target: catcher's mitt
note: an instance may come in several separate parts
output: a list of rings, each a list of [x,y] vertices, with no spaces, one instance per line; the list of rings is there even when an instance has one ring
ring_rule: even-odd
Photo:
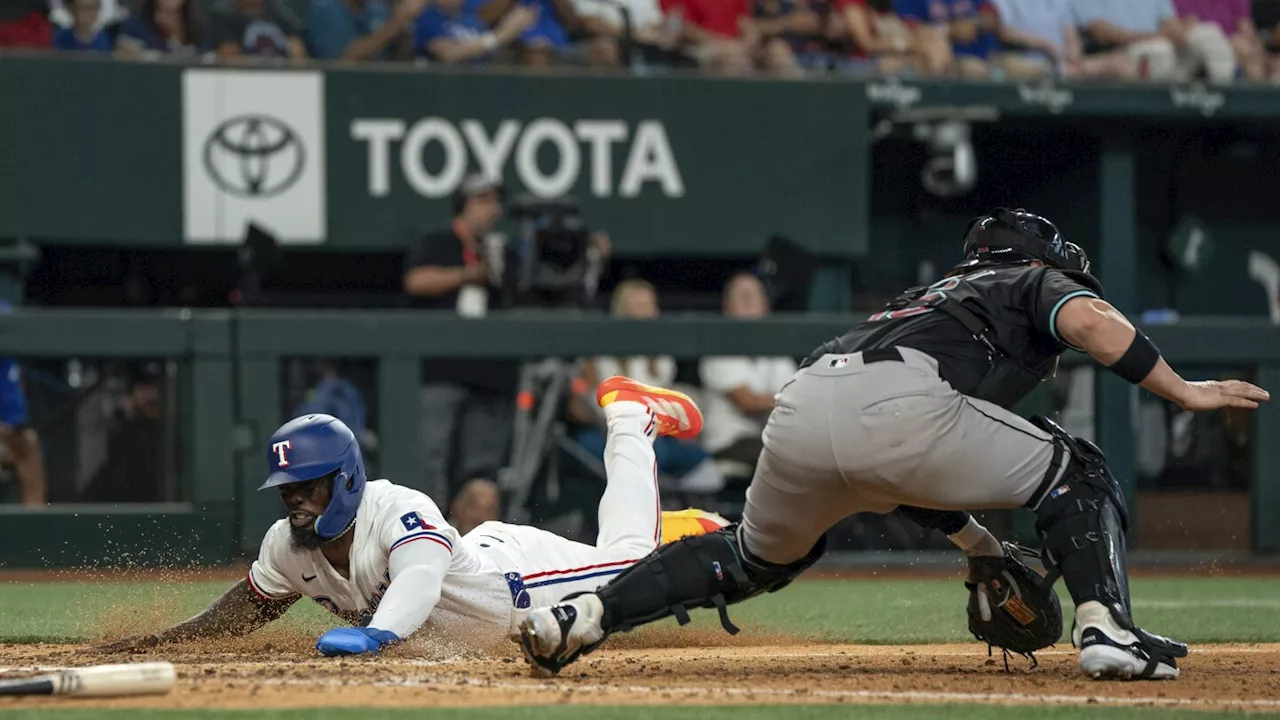
[[[1051,583],[1023,562],[1023,552],[1038,557],[1035,553],[1007,542],[1002,544],[1005,553],[1002,557],[984,556],[971,557],[969,578],[965,585],[970,592],[968,607],[969,629],[977,639],[1004,651],[1005,666],[1008,670],[1008,653],[1012,652],[1031,659],[1033,669],[1036,665],[1034,652],[1054,644],[1061,636],[1063,627],[1062,608]]]

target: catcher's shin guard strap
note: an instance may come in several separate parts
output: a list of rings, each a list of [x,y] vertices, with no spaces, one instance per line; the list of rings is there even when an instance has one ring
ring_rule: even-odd
[[[727,606],[761,593],[781,588],[814,563],[825,550],[825,541],[820,541],[806,558],[792,565],[780,566],[762,562],[742,551],[735,524],[713,533],[692,537],[666,545],[626,570],[597,593],[604,607],[602,626],[606,633],[624,631],[672,615],[683,625],[689,622],[688,608],[717,608],[723,626],[731,635],[739,631],[728,619]]]

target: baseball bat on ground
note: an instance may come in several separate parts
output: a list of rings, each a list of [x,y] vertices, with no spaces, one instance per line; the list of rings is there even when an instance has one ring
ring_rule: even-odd
[[[57,672],[32,678],[0,681],[0,695],[63,695],[83,697],[98,697],[155,694],[166,694],[172,690],[175,682],[175,671],[173,665],[167,662],[105,665],[63,669]]]

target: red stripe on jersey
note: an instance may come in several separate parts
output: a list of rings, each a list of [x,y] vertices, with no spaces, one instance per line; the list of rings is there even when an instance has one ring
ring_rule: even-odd
[[[446,542],[439,538],[431,536],[425,535],[424,536],[416,537],[400,543],[393,548],[392,551],[421,540],[428,540],[438,544],[452,554],[452,550]]]
[[[615,567],[621,565],[629,565],[638,562],[638,559],[634,559],[594,565],[571,569],[547,571],[523,576],[523,580],[527,581],[547,576],[569,574],[604,568]]]

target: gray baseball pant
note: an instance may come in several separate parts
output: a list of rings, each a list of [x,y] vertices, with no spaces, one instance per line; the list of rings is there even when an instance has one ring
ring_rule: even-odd
[[[849,515],[861,512],[889,513],[901,504],[943,510],[1011,508],[1028,505],[1054,478],[1047,478],[1055,453],[1050,436],[1013,413],[991,403],[963,395],[939,377],[937,361],[923,352],[899,347],[902,361],[863,362],[862,353],[826,355],[802,370],[781,390],[762,436],[764,447],[748,492],[743,519],[744,544],[756,557],[785,565],[804,557],[831,526]]]

